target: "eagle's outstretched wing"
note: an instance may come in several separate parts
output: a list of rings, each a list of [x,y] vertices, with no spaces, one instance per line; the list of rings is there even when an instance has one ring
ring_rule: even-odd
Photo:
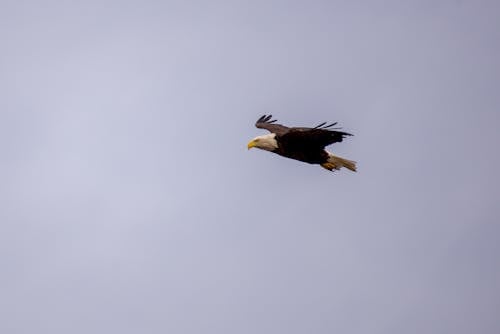
[[[257,128],[265,129],[272,133],[276,133],[278,136],[282,136],[288,132],[290,128],[287,127],[280,124],[273,124],[277,121],[276,120],[272,120],[272,115],[264,115],[259,118],[255,124]]]
[[[290,128],[279,124],[275,124],[276,120],[272,120],[272,115],[262,115],[257,121],[255,125],[258,128],[265,129],[272,133],[276,133],[277,135],[290,142],[290,144],[297,145],[303,147],[322,149],[331,144],[342,141],[344,137],[353,135],[342,131],[341,132],[339,127],[333,127],[338,124],[335,122],[327,125],[326,121],[313,128],[309,127],[294,127]]]
[[[290,128],[288,132],[282,138],[295,143],[301,142],[305,146],[319,148],[323,149],[324,147],[332,144],[338,142],[342,142],[343,138],[348,136],[352,136],[352,134],[341,131],[337,131],[341,128],[331,128],[337,124],[337,122],[326,125],[326,121],[313,128],[302,127],[298,127]]]

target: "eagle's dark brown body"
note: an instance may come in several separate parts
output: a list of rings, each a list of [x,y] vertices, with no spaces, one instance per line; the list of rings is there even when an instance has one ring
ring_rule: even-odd
[[[276,139],[278,143],[279,147],[275,150],[273,152],[285,157],[305,162],[312,164],[319,164],[327,162],[329,156],[327,152],[323,148],[319,148],[315,145],[300,140],[303,135],[290,136],[286,136],[281,137],[277,136]]]

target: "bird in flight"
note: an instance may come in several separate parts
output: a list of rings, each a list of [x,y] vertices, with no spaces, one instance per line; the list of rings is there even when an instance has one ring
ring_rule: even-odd
[[[271,115],[264,115],[259,118],[255,124],[256,128],[266,129],[271,133],[256,137],[247,144],[248,149],[257,148],[275,153],[282,156],[312,164],[318,164],[329,171],[338,170],[343,167],[355,172],[356,170],[356,162],[339,157],[325,150],[325,147],[334,143],[341,142],[345,137],[353,135],[345,132],[337,131],[341,128],[334,128],[337,122],[329,124],[325,122],[320,124],[313,128],[305,127],[288,127],[280,124],[276,124]]]

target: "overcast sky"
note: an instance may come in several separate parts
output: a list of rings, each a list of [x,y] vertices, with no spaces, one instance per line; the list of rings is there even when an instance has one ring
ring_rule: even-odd
[[[500,333],[500,285],[500,3],[496,1],[111,1],[6,1],[0,3],[0,333],[239,333],[406,333]],[[248,140],[266,132],[253,127],[258,116],[268,113],[286,125],[312,126],[325,121],[336,121],[355,136],[328,148],[338,155],[358,161],[358,172],[333,172],[257,150],[246,151]]]

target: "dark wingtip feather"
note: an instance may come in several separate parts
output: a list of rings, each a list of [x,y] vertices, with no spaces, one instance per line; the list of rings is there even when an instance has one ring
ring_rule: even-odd
[[[327,125],[326,126],[327,122],[324,122],[313,128],[316,129],[333,130],[338,130],[342,128],[340,127],[332,128],[339,123],[337,122],[331,123]]]
[[[324,128],[330,128],[336,125],[338,122],[335,122],[330,124],[325,126]]]
[[[272,120],[272,115],[262,115],[257,121],[257,123],[266,123],[271,124],[276,122],[276,120]]]
[[[326,122],[324,122],[320,124],[313,128],[318,129],[320,128],[326,124]]]

